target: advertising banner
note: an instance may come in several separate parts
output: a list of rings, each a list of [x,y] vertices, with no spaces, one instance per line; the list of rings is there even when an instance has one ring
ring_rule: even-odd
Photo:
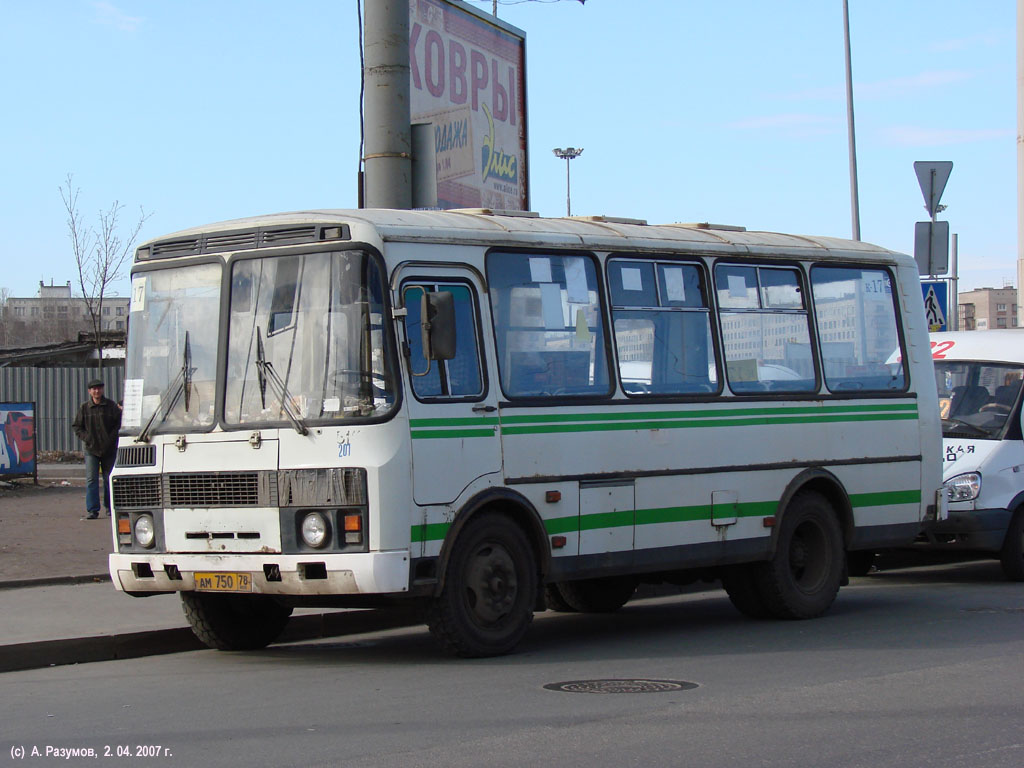
[[[438,208],[483,208],[521,210],[528,209],[525,72],[525,33],[456,0],[410,0],[410,94],[412,122],[433,124]]]
[[[0,476],[21,475],[33,476],[36,472],[35,403],[0,403]]]

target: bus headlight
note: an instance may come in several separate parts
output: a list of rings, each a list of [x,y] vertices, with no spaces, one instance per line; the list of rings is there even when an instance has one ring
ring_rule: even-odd
[[[976,499],[980,493],[982,479],[980,473],[966,473],[952,477],[942,485],[947,490],[948,497],[950,502],[955,502],[970,501]]]
[[[310,512],[303,518],[301,526],[301,536],[306,545],[313,548],[320,548],[327,542],[329,529],[327,521],[323,514],[319,512]]]
[[[152,515],[144,514],[137,517],[134,524],[134,533],[136,541],[139,545],[145,548],[153,548],[155,541],[155,528]]]

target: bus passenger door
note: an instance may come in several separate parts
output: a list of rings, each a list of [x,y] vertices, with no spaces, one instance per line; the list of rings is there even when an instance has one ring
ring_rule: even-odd
[[[454,267],[431,267],[427,277],[412,265],[404,270],[399,285],[401,305],[407,310],[404,325],[403,352],[406,369],[406,399],[410,421],[413,474],[413,498],[418,505],[436,505],[454,502],[465,489],[481,477],[502,470],[495,389],[488,386],[485,370],[479,308],[480,286],[477,274],[471,270]],[[456,354],[449,360],[427,360],[423,353],[421,309],[424,293],[450,292],[454,300],[456,327]]]

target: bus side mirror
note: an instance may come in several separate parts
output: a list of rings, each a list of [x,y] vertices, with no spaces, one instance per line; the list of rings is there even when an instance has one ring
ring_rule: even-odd
[[[446,291],[437,291],[423,294],[421,300],[422,336],[422,345],[424,357],[428,360],[448,360],[455,357],[456,349],[456,332],[454,302],[453,294]]]

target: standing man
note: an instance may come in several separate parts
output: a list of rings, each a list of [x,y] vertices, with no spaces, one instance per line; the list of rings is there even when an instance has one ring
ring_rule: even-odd
[[[78,438],[84,442],[87,486],[86,493],[87,519],[98,519],[100,509],[99,478],[101,470],[103,485],[102,500],[106,515],[110,516],[109,491],[109,476],[115,462],[117,450],[117,437],[121,422],[121,406],[104,396],[104,382],[98,378],[88,381],[89,399],[80,406],[73,424],[73,429]]]

